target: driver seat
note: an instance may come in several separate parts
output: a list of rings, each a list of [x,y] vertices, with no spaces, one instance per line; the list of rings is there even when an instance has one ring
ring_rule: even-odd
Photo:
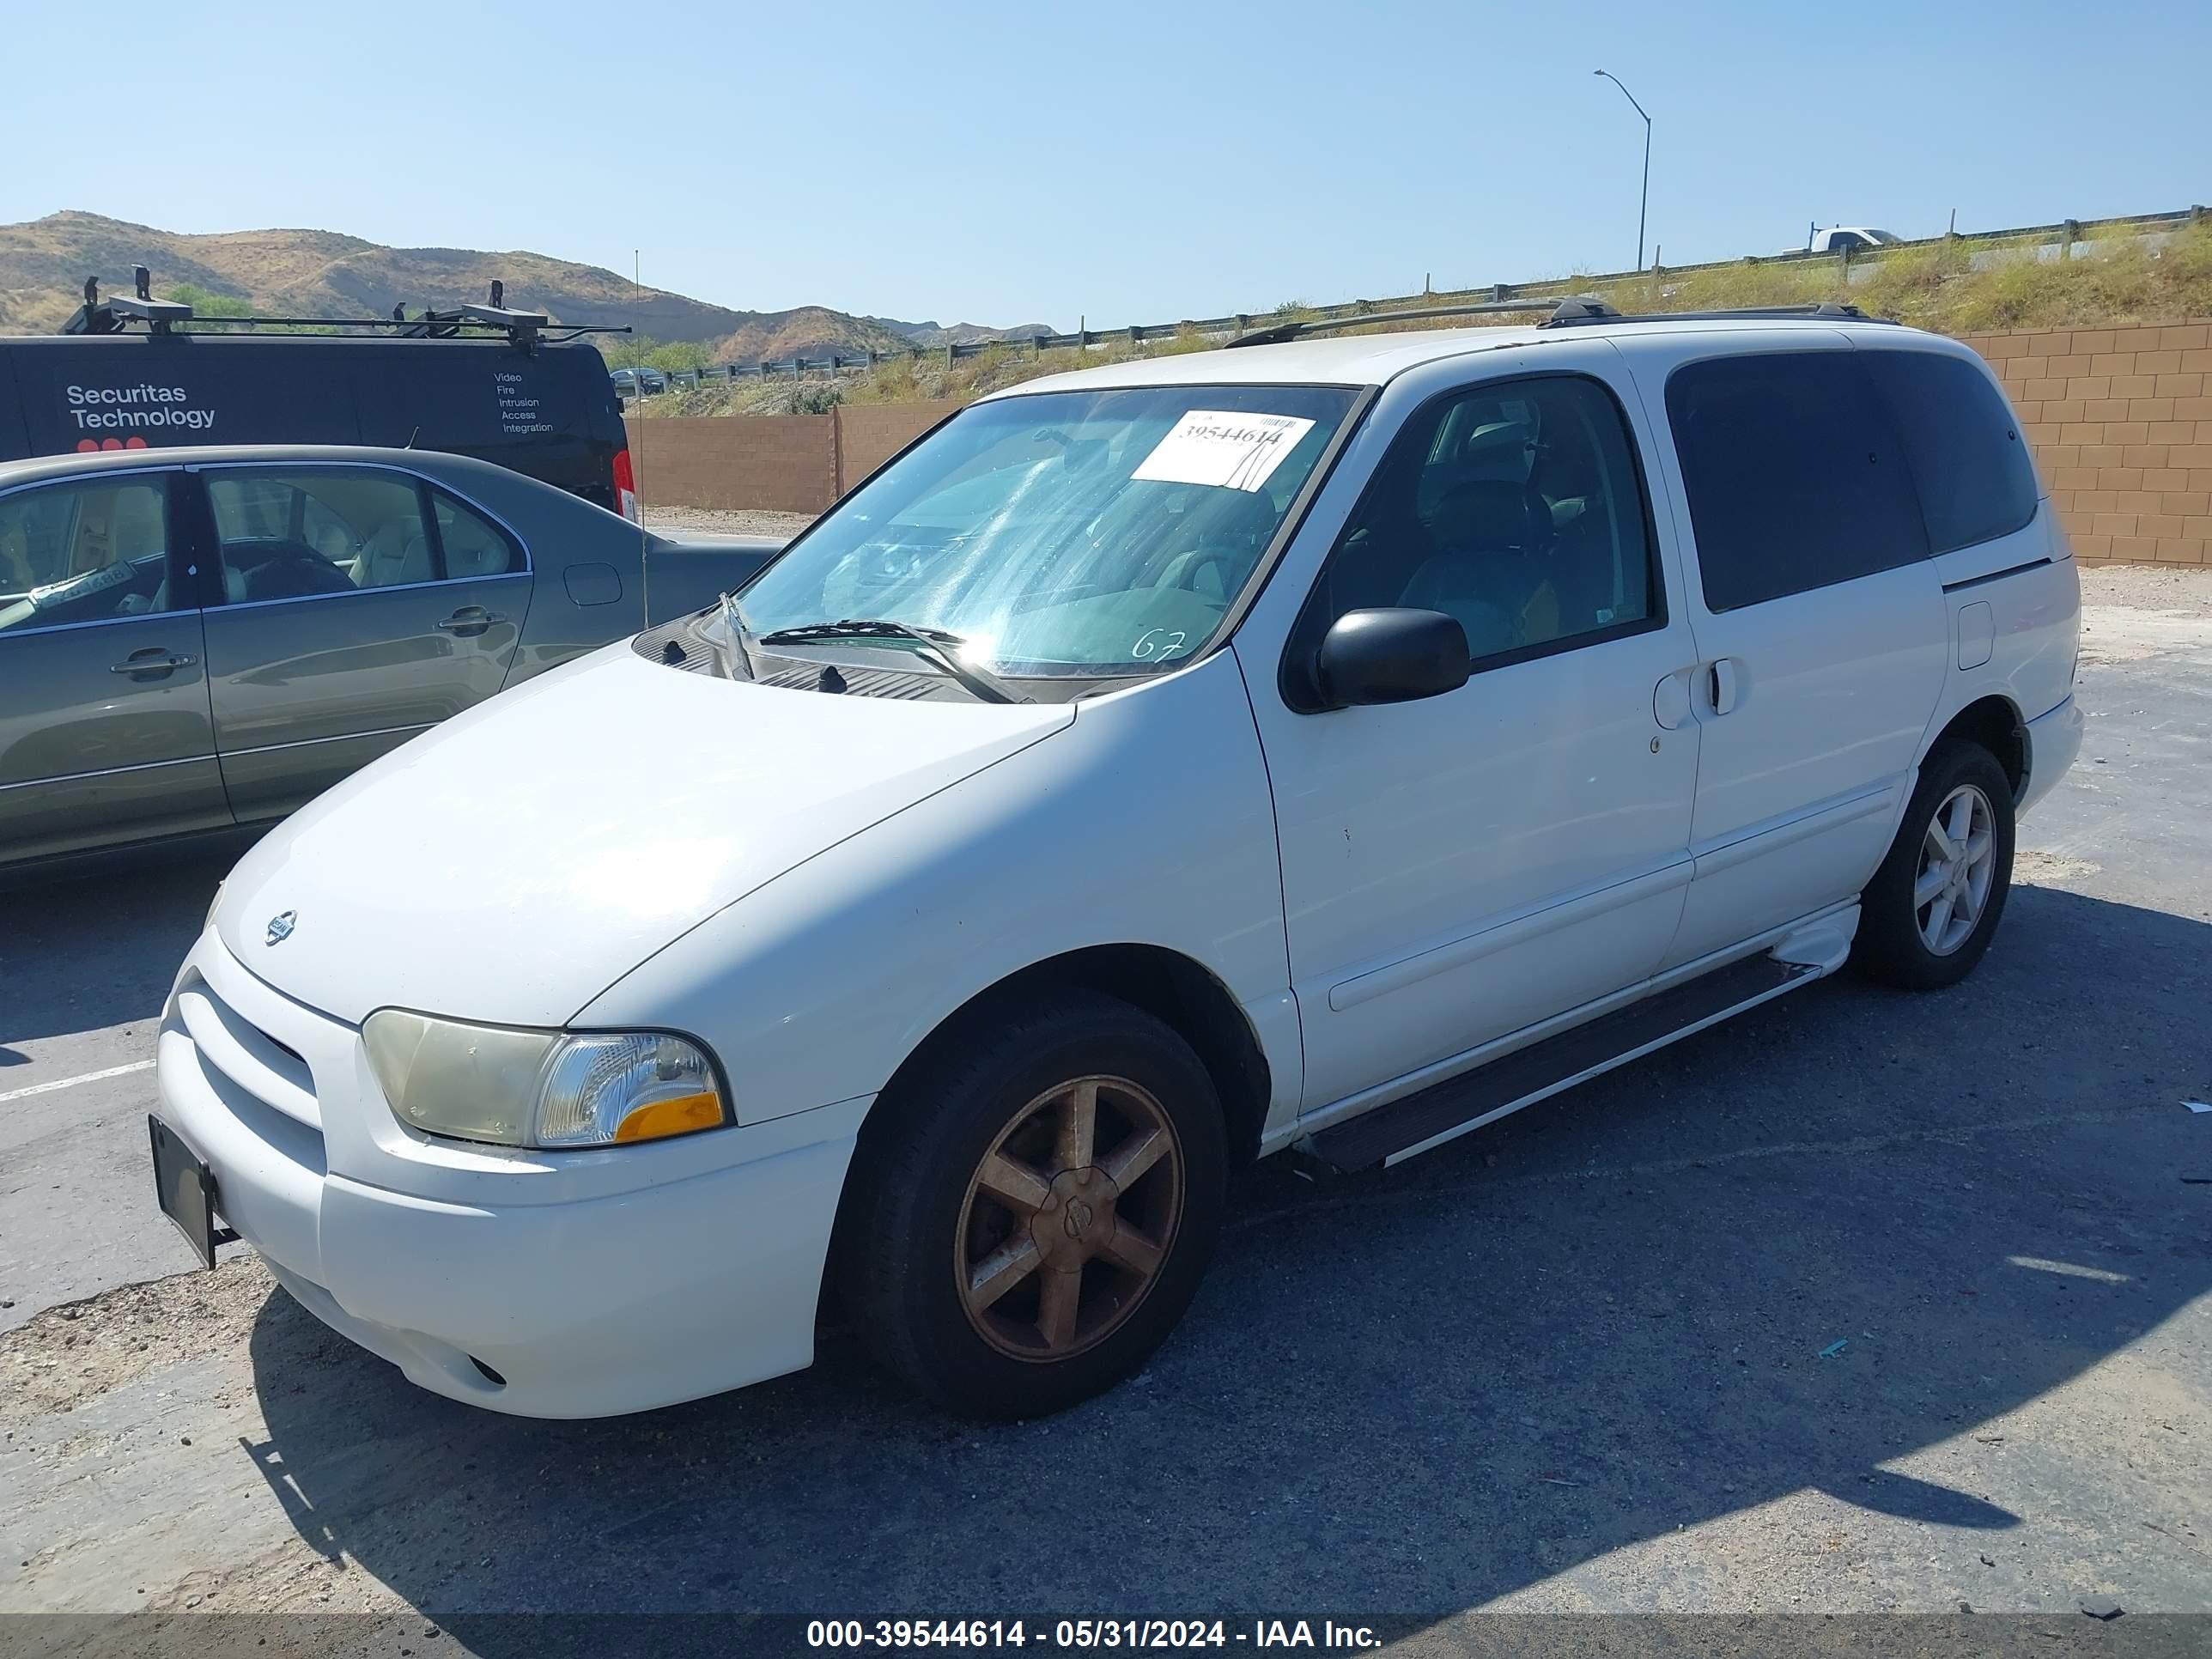
[[[1534,486],[1508,480],[1478,480],[1461,483],[1441,501],[1431,528],[1440,550],[1413,571],[1401,604],[1443,611],[1462,621],[1475,658],[1557,637],[1557,601],[1547,603],[1552,528],[1549,505]]]

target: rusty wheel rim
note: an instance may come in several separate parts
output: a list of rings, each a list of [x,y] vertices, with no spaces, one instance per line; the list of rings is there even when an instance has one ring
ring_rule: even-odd
[[[1059,1362],[1094,1346],[1125,1322],[1149,1294],[1172,1247],[1182,1206],[1185,1159],[1173,1125],[1155,1096],[1127,1079],[1091,1075],[1062,1083],[1022,1106],[993,1142],[970,1178],[955,1238],[953,1269],[962,1304],[974,1329],[999,1352],[1028,1362]]]

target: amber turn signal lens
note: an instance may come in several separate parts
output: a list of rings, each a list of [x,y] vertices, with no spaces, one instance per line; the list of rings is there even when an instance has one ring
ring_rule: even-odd
[[[667,1137],[720,1126],[724,1121],[723,1106],[719,1096],[711,1092],[699,1092],[663,1099],[636,1109],[625,1116],[617,1128],[613,1139],[617,1143]]]

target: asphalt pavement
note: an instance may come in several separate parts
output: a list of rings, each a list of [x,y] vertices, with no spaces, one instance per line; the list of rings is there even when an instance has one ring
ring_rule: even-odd
[[[1101,1613],[1282,1609],[1415,1613],[1434,1639],[1468,1645],[1481,1612],[2064,1613],[2106,1599],[2132,1616],[2212,1610],[2212,1115],[2186,1110],[2212,1087],[2212,572],[2094,572],[2080,694],[2091,718],[2080,764],[2021,830],[2017,885],[1995,948],[1966,986],[1915,997],[1838,979],[1771,1005],[1393,1170],[1315,1187],[1271,1164],[1243,1180],[1218,1261],[1182,1328],[1133,1384],[1055,1419],[991,1428],[949,1420],[910,1401],[834,1336],[813,1370],[722,1398],[612,1422],[540,1425],[435,1399],[316,1325],[243,1253],[205,1275],[153,1208],[143,1131],[149,1038],[167,983],[235,848],[0,894],[0,1612],[414,1608],[479,1652],[530,1651],[495,1615],[508,1611],[769,1610],[860,1613],[1087,1607]]]

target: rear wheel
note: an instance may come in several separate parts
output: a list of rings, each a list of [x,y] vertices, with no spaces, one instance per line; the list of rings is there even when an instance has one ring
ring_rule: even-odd
[[[864,1339],[883,1361],[941,1407],[971,1415],[1024,1418],[1056,1411],[1103,1391],[1140,1366],[1186,1310],[1210,1255],[1220,1221],[1227,1157],[1220,1109],[1207,1072],[1175,1031],[1139,1009],[1103,997],[1077,994],[1018,1015],[908,1083],[877,1109],[894,1115],[867,1141],[841,1228],[840,1261],[846,1298]]]
[[[1895,842],[1865,892],[1853,961],[1869,977],[1907,989],[1933,989],[1957,983],[1977,966],[1998,925],[2008,892],[2014,842],[2014,802],[2010,781],[1996,758],[1976,743],[1953,739],[1930,752]]]

